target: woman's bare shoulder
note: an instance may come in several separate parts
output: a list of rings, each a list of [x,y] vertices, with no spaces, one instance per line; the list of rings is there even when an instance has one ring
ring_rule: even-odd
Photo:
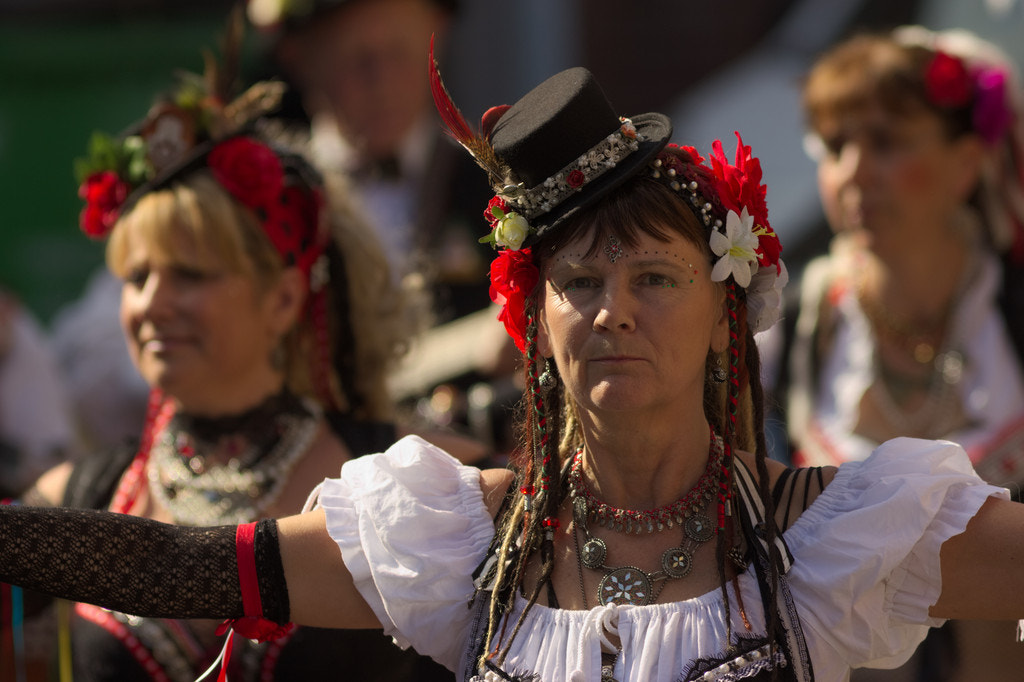
[[[480,484],[484,502],[492,518],[496,516],[514,478],[514,472],[509,469],[483,469],[480,474]]]
[[[54,467],[41,475],[32,486],[22,497],[22,502],[29,505],[40,506],[61,506],[63,502],[74,464],[68,461]]]
[[[776,511],[776,517],[779,527],[783,529],[788,528],[814,501],[834,479],[837,469],[831,466],[825,467],[793,468],[779,461],[766,458],[764,463],[768,474],[769,489]],[[756,458],[752,453],[738,452],[736,456],[740,458],[758,481],[760,475],[757,469]]]

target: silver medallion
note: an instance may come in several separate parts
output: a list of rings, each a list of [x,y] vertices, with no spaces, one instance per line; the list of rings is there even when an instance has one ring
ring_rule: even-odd
[[[682,578],[689,574],[692,568],[693,562],[692,554],[679,547],[674,547],[664,552],[662,556],[662,568],[667,575],[671,578]]]
[[[607,573],[601,581],[598,588],[598,600],[603,605],[613,604],[624,605],[645,605],[651,603],[652,593],[652,583],[649,576],[639,568],[627,566],[616,569]]]
[[[590,569],[600,569],[604,564],[607,554],[607,546],[603,540],[596,538],[590,538],[583,546],[581,553],[581,560],[584,566]]]
[[[686,520],[685,529],[687,536],[696,542],[701,543],[706,542],[714,536],[714,527],[708,517],[702,513],[697,513]]]

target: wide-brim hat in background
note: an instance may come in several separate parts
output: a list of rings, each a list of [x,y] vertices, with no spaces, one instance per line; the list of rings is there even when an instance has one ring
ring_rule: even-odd
[[[644,169],[666,145],[672,132],[671,120],[661,113],[644,113],[622,120],[591,72],[581,66],[558,73],[541,83],[504,112],[494,125],[489,139],[495,156],[507,168],[515,186],[494,187],[495,191],[526,217],[531,227],[530,233],[522,245],[527,247],[562,222],[607,194]]]

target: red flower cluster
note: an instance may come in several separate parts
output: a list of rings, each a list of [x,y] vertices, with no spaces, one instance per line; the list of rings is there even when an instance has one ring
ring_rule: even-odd
[[[705,160],[695,148],[691,146],[681,146],[674,143],[667,144],[663,153],[659,155],[666,170],[673,170],[681,174],[690,166],[697,168],[701,168]]]
[[[766,186],[761,183],[762,173],[759,160],[751,155],[751,147],[743,145],[741,135],[736,131],[737,147],[735,165],[731,165],[725,157],[721,141],[717,140],[712,145],[713,152],[710,158],[712,172],[715,178],[716,193],[726,210],[733,210],[739,215],[744,207],[754,217],[755,226],[767,226]]]
[[[526,314],[527,300],[536,287],[539,277],[539,272],[533,261],[530,248],[516,250],[508,249],[501,250],[490,266],[490,274],[491,284],[489,290],[491,300],[502,307],[498,317],[521,352],[526,352]]]
[[[577,189],[583,185],[585,181],[585,175],[580,169],[575,169],[569,173],[566,179],[567,184],[572,188]]]
[[[927,67],[925,73],[925,84],[929,100],[938,107],[964,107],[970,102],[973,92],[973,81],[967,67],[961,59],[942,52],[936,52]]]
[[[207,163],[217,181],[237,199],[250,208],[265,208],[277,202],[282,189],[283,179],[283,169],[277,156],[269,147],[246,137],[235,137],[227,140],[217,145],[209,155]]]
[[[79,187],[78,194],[86,203],[80,214],[80,227],[85,234],[94,239],[103,239],[109,234],[117,220],[120,212],[120,208],[129,194],[129,186],[112,171],[102,171],[90,175]]]
[[[323,201],[321,193],[308,194],[298,187],[285,187],[283,167],[277,154],[266,145],[246,137],[235,137],[218,144],[209,155],[207,163],[217,181],[238,201],[264,215],[264,230],[287,265],[295,265],[308,275],[311,267],[322,252],[324,241],[318,233]]]
[[[778,264],[781,251],[781,244],[768,221],[766,198],[767,187],[762,182],[762,171],[759,160],[751,154],[751,148],[743,144],[740,133],[736,131],[737,143],[735,165],[730,164],[725,157],[721,141],[717,140],[713,143],[713,152],[710,158],[715,191],[725,209],[734,211],[739,215],[745,207],[748,214],[754,217],[754,226],[759,238],[759,246],[756,251],[759,265],[780,268]]]

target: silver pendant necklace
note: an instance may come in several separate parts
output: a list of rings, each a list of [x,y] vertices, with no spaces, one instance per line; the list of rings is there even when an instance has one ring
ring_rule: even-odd
[[[724,445],[720,438],[712,432],[711,449],[705,470],[695,486],[677,501],[660,509],[640,511],[618,509],[598,500],[585,486],[582,476],[582,450],[577,452],[569,475],[570,493],[573,507],[574,539],[577,554],[580,584],[585,606],[587,601],[583,581],[583,568],[604,572],[597,590],[597,602],[603,605],[612,604],[647,605],[655,601],[668,580],[685,578],[691,571],[696,550],[715,535],[715,528],[705,512],[706,506],[712,498],[724,456]],[[633,565],[611,566],[607,563],[608,549],[604,540],[591,535],[588,524],[593,518],[614,531],[630,533],[653,532],[681,525],[683,530],[681,542],[662,553],[660,569],[650,572]],[[586,542],[580,547],[576,528],[581,529]]]
[[[574,530],[578,561],[581,567],[580,578],[582,590],[582,567],[592,570],[605,572],[599,584],[596,596],[598,603],[605,605],[610,604],[647,605],[653,603],[668,580],[684,578],[691,572],[693,565],[693,556],[698,547],[715,536],[715,530],[710,520],[702,510],[688,514],[683,525],[684,530],[682,542],[662,553],[660,570],[649,572],[635,566],[608,566],[607,561],[608,550],[604,540],[591,536],[587,525],[588,505],[585,498],[578,497],[573,500],[574,523],[583,533],[586,540],[581,549]]]

